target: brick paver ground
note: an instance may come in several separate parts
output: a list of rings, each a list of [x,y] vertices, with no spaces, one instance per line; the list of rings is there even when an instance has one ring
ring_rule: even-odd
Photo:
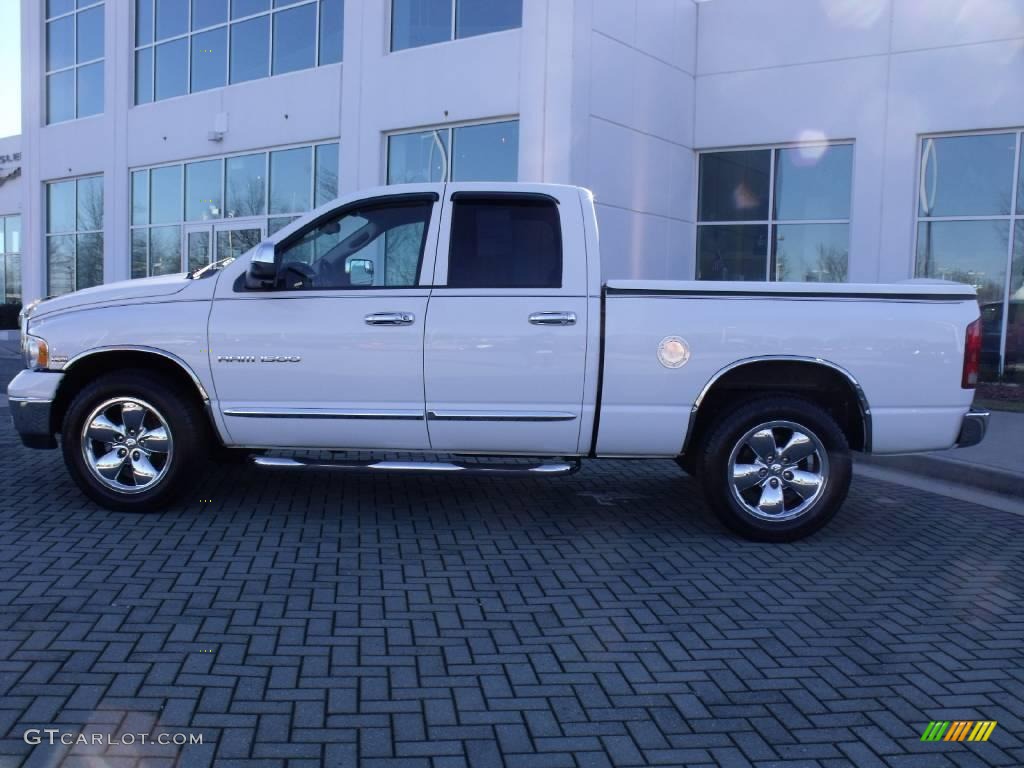
[[[843,514],[819,536],[793,545],[760,545],[732,539],[709,517],[691,482],[669,462],[592,464],[571,479],[542,481],[272,473],[238,466],[197,478],[187,503],[164,514],[133,516],[108,513],[84,501],[71,485],[56,453],[23,450],[0,415],[0,764],[114,766],[144,764],[392,767],[721,765],[927,768],[1024,763],[1024,518],[859,478]],[[23,743],[24,729],[48,727],[102,734],[184,732],[203,735],[203,746],[61,747]],[[918,736],[933,719],[998,720],[989,744],[921,743]]]

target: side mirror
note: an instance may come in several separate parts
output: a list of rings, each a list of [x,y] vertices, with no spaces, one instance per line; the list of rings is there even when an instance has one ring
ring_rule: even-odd
[[[272,287],[275,279],[277,270],[275,249],[275,245],[272,241],[264,240],[253,249],[246,275],[246,289],[261,289]]]
[[[351,258],[345,262],[345,271],[349,276],[350,284],[358,286],[373,285],[374,265],[373,260],[362,258]]]

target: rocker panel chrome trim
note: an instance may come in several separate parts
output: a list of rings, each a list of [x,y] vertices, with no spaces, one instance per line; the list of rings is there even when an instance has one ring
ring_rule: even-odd
[[[257,466],[273,468],[297,468],[316,469],[367,470],[394,472],[459,473],[474,475],[510,476],[535,475],[553,476],[574,474],[580,467],[580,461],[551,462],[528,465],[502,464],[478,464],[458,462],[372,461],[300,459],[286,457],[256,456],[252,461]]]

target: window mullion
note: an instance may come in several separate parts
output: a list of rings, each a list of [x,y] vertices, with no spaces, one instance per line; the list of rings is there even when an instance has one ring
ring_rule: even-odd
[[[774,235],[775,213],[774,209],[775,197],[775,177],[776,157],[777,149],[772,147],[770,157],[769,176],[768,229],[766,263],[766,281],[772,281],[772,266],[775,240]]]
[[[451,33],[450,40],[455,40],[457,32],[456,18],[457,16],[457,4],[458,0],[451,0]]]
[[[998,368],[998,373],[1001,378],[1005,371],[1005,366],[1008,330],[1008,319],[1010,304],[1013,258],[1016,234],[1015,229],[1018,200],[1018,191],[1020,183],[1020,172],[1022,135],[1019,131],[1016,137],[1013,172],[1012,176],[1013,182],[1011,193],[1009,226],[1006,267],[1004,283],[1004,291],[1000,337],[1000,354]]]

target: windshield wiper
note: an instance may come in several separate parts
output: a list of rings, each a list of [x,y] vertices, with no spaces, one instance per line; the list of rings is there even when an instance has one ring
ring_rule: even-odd
[[[227,266],[235,260],[235,257],[228,257],[191,271],[186,275],[187,279],[198,279],[206,275],[219,270]]]

